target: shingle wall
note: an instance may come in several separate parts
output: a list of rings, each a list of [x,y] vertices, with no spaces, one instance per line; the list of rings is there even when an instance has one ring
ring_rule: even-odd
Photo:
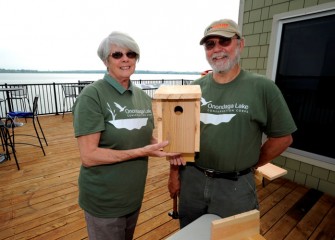
[[[241,64],[244,69],[266,75],[267,62],[269,46],[271,36],[272,20],[274,15],[277,14],[291,11],[314,6],[329,2],[334,2],[335,0],[244,0],[243,20],[242,33],[245,38],[245,48],[243,51],[241,58]],[[292,159],[286,157],[280,156],[272,162],[279,166],[280,166],[288,170],[288,173],[285,177],[293,181],[306,186],[317,189],[335,196],[335,172]]]

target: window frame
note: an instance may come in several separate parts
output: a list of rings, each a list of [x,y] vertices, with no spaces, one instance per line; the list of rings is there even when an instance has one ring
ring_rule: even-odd
[[[289,23],[327,16],[331,15],[335,15],[335,2],[330,2],[332,3],[327,3],[308,8],[305,8],[280,14],[274,15],[273,17],[271,37],[269,48],[266,76],[275,82],[276,77],[278,62],[280,46],[281,39],[283,27],[284,24]],[[282,155],[296,160],[331,170],[335,172],[335,159],[310,152],[305,151],[298,149],[289,147]]]

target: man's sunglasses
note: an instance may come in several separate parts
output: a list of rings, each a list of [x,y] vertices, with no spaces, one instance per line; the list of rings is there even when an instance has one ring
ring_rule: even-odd
[[[124,53],[118,51],[116,52],[115,52],[109,55],[111,56],[115,59],[121,59],[123,57]],[[133,52],[134,51],[130,51],[125,54],[128,58],[133,59],[137,57],[137,53]]]
[[[221,47],[226,47],[230,45],[232,41],[232,39],[238,39],[238,37],[227,38],[225,37],[219,37],[219,40],[218,41],[212,40],[207,40],[204,44],[205,48],[207,51],[212,50],[215,46],[217,42]]]

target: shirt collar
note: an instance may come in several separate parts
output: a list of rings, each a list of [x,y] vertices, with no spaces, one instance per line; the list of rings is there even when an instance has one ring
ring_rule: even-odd
[[[103,79],[105,80],[121,94],[122,94],[129,90],[131,92],[133,92],[133,86],[134,86],[132,82],[130,81],[129,80],[129,85],[128,89],[125,89],[121,84],[108,74],[105,74]]]

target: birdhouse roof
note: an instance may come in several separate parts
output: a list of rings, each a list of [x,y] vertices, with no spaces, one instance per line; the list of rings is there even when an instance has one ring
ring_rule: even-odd
[[[199,85],[161,85],[155,92],[153,98],[156,99],[200,99],[201,97],[201,90]]]

